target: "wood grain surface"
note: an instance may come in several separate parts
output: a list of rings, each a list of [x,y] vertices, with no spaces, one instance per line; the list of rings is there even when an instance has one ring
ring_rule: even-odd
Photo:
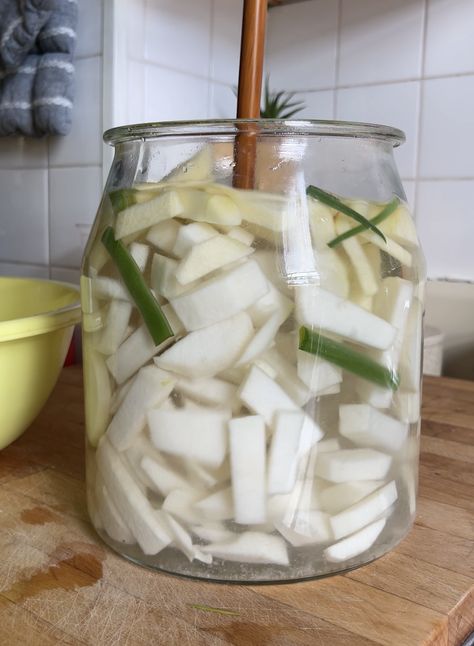
[[[367,566],[341,576],[305,583],[265,586],[236,586],[195,582],[145,570],[115,555],[98,538],[89,523],[85,507],[82,392],[81,371],[76,367],[64,370],[58,386],[43,412],[22,438],[0,453],[0,645],[48,646],[52,644],[86,644],[94,646],[151,645],[328,646],[445,646],[458,645],[474,628],[474,383],[438,378],[425,378],[418,517],[414,529],[396,550]]]

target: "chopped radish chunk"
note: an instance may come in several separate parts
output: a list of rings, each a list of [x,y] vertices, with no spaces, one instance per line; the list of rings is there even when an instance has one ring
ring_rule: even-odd
[[[338,562],[346,561],[364,552],[370,548],[382,531],[386,523],[386,519],[382,518],[354,534],[330,546],[323,551],[327,561]]]
[[[333,332],[355,342],[361,343],[376,348],[384,349],[389,347],[395,338],[396,330],[390,323],[376,315],[372,314],[348,301],[344,300],[329,292],[322,289],[315,285],[295,286],[296,312],[299,322],[310,327],[319,328]]]
[[[248,343],[253,334],[253,328],[249,317],[244,311],[233,317],[187,335],[155,359],[155,363],[160,367],[176,372],[187,377],[212,377],[232,366]]]
[[[192,379],[184,377],[179,377],[176,387],[177,391],[204,405],[226,407],[237,411],[240,406],[237,395],[237,390],[236,386],[220,379],[214,378],[202,378]]]
[[[417,392],[399,390],[395,393],[394,400],[394,409],[400,419],[404,422],[411,423],[415,423],[419,421],[420,417],[421,404],[419,391]]]
[[[422,335],[422,325],[423,309],[422,305],[418,299],[414,299],[408,313],[405,336],[401,346],[400,369],[401,388],[413,391],[418,391],[420,386]]]
[[[105,327],[100,333],[99,339],[96,345],[97,350],[103,354],[110,355],[117,351],[118,347],[124,339],[128,326],[132,309],[132,305],[129,301],[119,300],[111,300],[107,314],[107,321]]]
[[[98,298],[109,299],[115,299],[119,300],[130,301],[130,295],[126,289],[119,280],[105,276],[97,276],[92,279],[92,294]]]
[[[275,414],[275,428],[269,452],[267,490],[269,495],[288,493],[293,489],[296,479],[298,462],[300,455],[300,442],[304,419],[304,413],[295,411],[291,412],[281,411]]]
[[[192,526],[193,533],[201,539],[208,542],[223,542],[231,540],[235,537],[234,533],[226,529],[222,523],[216,522],[204,523],[206,524]]]
[[[180,258],[184,257],[194,246],[211,239],[214,237],[219,235],[219,232],[213,227],[208,224],[202,223],[190,223],[192,224],[181,226],[181,227],[177,235],[172,251],[172,253]]]
[[[184,206],[184,211],[181,216],[194,221],[220,225],[239,225],[242,220],[241,214],[239,208],[231,198],[226,195],[220,194],[214,194],[193,188],[184,189],[179,191],[179,196]]]
[[[156,514],[168,528],[169,532],[172,537],[172,545],[174,546],[184,553],[191,562],[196,559],[207,564],[212,564],[212,556],[208,554],[204,554],[197,546],[193,545],[190,536],[186,530],[169,514],[160,510],[156,512]]]
[[[247,221],[272,231],[279,232],[284,231],[287,227],[290,214],[290,203],[286,198],[276,194],[260,192],[256,191],[238,190],[233,192],[233,196],[241,210],[242,218]]]
[[[377,278],[357,236],[353,236],[342,241],[342,245],[352,264],[352,267],[361,289],[366,296],[373,296],[378,290]],[[352,226],[346,217],[340,215],[335,219],[337,235],[340,235],[350,230]]]
[[[176,269],[175,276],[178,282],[182,285],[186,285],[224,266],[246,257],[253,252],[252,248],[225,235],[218,235],[198,244],[194,245],[184,257]]]
[[[141,468],[148,478],[156,491],[165,497],[172,491],[176,489],[185,489],[190,487],[188,480],[182,475],[175,470],[164,460],[159,463],[152,458],[145,455],[142,459],[140,464]]]
[[[270,316],[277,315],[280,325],[287,319],[294,307],[293,301],[285,296],[268,280],[268,292],[249,307],[248,312],[255,326],[261,326],[267,321]]]
[[[151,284],[154,291],[167,299],[171,299],[181,294],[186,292],[188,288],[180,284],[176,278],[176,272],[178,265],[178,261],[159,254],[154,254],[153,257],[151,271]]]
[[[319,454],[322,453],[336,451],[340,449],[340,445],[337,438],[329,438],[319,442],[317,446],[317,451]]]
[[[378,225],[379,229],[387,236],[388,236],[398,243],[418,246],[418,239],[414,222],[407,208],[404,204],[400,204],[396,210],[385,220]]]
[[[298,349],[297,354],[297,372],[299,379],[301,379],[313,395],[317,395],[331,387],[342,383],[342,369],[320,358]]]
[[[234,539],[219,543],[212,543],[201,548],[203,552],[212,554],[216,558],[233,561],[240,561],[250,563],[267,563],[281,565],[288,565],[289,561],[285,544],[281,538],[264,533],[250,531],[235,535]]]
[[[265,427],[263,418],[258,415],[239,418],[234,418],[229,423],[229,436],[232,490],[235,514],[235,522],[243,524],[253,524],[264,523],[266,519],[265,490],[266,490],[265,466]]]
[[[392,452],[400,451],[408,435],[408,426],[393,417],[386,415],[366,404],[351,404],[349,405],[341,405],[339,409],[339,430],[342,435],[358,445],[373,447]]]
[[[329,515],[324,512],[317,510],[301,510],[295,515],[290,528],[284,523],[275,524],[278,531],[291,543],[295,546],[310,544],[327,542],[333,538],[329,522]]]
[[[249,246],[251,246],[254,240],[254,237],[251,233],[240,227],[234,226],[236,227],[230,227],[227,232],[227,235],[231,238]]]
[[[334,212],[331,208],[308,196],[307,200],[308,204],[311,233],[313,244],[319,251],[324,251],[328,248],[327,243],[333,239],[336,235],[334,223]]]
[[[177,192],[175,191],[166,191],[146,202],[133,205],[122,210],[118,215],[115,230],[115,235],[116,239],[120,239],[142,230],[150,227],[162,221],[170,219],[183,213],[184,206]]]
[[[186,466],[186,471],[199,488],[211,489],[217,485],[229,480],[230,476],[230,468],[227,458],[218,469],[209,469],[194,461],[187,461]]]
[[[96,480],[95,495],[97,506],[97,511],[102,521],[103,528],[111,539],[124,544],[131,544],[135,543],[135,539],[132,533],[121,516],[117,508],[113,502],[105,486],[102,484],[100,479]]]
[[[219,467],[224,460],[228,445],[226,425],[231,416],[230,411],[222,410],[214,410],[196,407],[191,410],[181,409],[170,411],[157,409],[149,411],[147,415],[151,438],[153,443],[158,449],[177,456],[196,460],[211,467]]]
[[[110,496],[120,515],[125,521],[141,548],[144,554],[156,554],[163,549],[172,541],[166,527],[155,518],[155,511],[135,481],[119,455],[108,441],[104,438],[100,443],[97,453],[98,467]]]
[[[168,254],[172,254],[181,225],[175,220],[166,220],[154,226],[147,232],[146,239],[149,242],[155,247]]]
[[[129,250],[132,257],[139,268],[140,272],[144,272],[148,261],[150,250],[150,246],[137,242],[133,242],[130,246]]]
[[[178,489],[171,491],[165,499],[162,508],[162,510],[172,514],[187,524],[198,523],[202,522],[202,515],[194,507],[195,502],[204,496],[202,491],[187,488],[185,489]]]
[[[383,481],[379,480],[370,480],[366,481],[362,480],[360,481],[351,481],[329,486],[320,492],[320,498],[321,508],[330,514],[336,514],[356,503],[373,492],[383,485]]]
[[[281,324],[279,315],[278,313],[271,316],[256,333],[235,365],[240,366],[248,364],[258,357],[270,347],[274,341],[277,332]]]
[[[190,158],[180,164],[175,168],[165,177],[163,181],[173,183],[186,183],[202,181],[211,181],[213,177],[213,166],[214,162],[212,152],[210,147],[206,145]]]
[[[202,513],[204,517],[210,520],[226,520],[234,517],[234,510],[232,488],[228,486],[228,488],[220,490],[196,502],[194,506],[198,511]]]
[[[216,277],[200,284],[195,288],[176,298],[172,299],[172,306],[188,331],[194,331],[224,320],[246,309],[269,291],[267,282],[257,263],[251,260],[220,274]]]
[[[110,417],[110,408],[112,393],[109,374],[106,365],[102,356],[90,347],[88,352],[84,354],[84,367],[85,401],[85,417],[87,437],[90,444],[95,447],[106,430]]]
[[[349,272],[346,263],[336,251],[327,247],[324,251],[319,251],[315,253],[316,270],[319,275],[319,283],[322,288],[332,293],[341,298],[348,299],[350,286],[349,279]]]
[[[171,374],[153,366],[146,366],[139,371],[131,387],[110,424],[107,431],[107,437],[119,452],[128,448],[145,425],[147,411],[159,405],[166,400],[174,387],[176,380]]]
[[[383,241],[381,237],[371,231],[366,231],[361,234],[364,239],[380,248],[383,251],[399,261],[403,265],[411,268],[413,261],[411,253],[389,237],[386,236],[386,241]]]
[[[332,482],[346,482],[352,480],[374,480],[383,479],[387,474],[391,465],[392,460],[390,456],[372,449],[347,449],[339,451],[326,453],[318,456],[316,467],[316,474],[321,477]]]

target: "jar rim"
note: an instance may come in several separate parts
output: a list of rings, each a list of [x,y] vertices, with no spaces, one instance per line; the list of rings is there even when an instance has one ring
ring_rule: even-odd
[[[360,139],[374,139],[383,140],[397,147],[405,141],[405,134],[402,130],[389,126],[378,124],[359,122],[328,120],[291,120],[269,119],[218,119],[216,120],[197,120],[153,122],[125,125],[112,128],[105,131],[103,138],[106,143],[113,146],[126,142],[143,139],[153,139],[163,137],[200,136],[221,135],[234,136],[239,133],[243,125],[249,125],[258,126],[259,134],[270,136],[289,136],[342,137]]]

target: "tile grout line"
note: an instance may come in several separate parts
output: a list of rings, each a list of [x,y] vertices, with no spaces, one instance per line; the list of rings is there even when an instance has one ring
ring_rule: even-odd
[[[421,79],[419,83],[418,94],[417,137],[415,152],[415,189],[413,209],[413,213],[415,224],[417,219],[419,204],[419,197],[421,158],[422,130],[423,121],[424,93],[424,77],[426,61],[426,41],[428,21],[428,0],[423,0],[423,16],[421,62]]]

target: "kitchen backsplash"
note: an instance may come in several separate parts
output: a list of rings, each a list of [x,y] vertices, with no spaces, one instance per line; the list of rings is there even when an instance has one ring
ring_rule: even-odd
[[[474,135],[474,8],[473,0],[310,0],[270,9],[267,49],[267,66],[273,88],[297,91],[307,105],[302,117],[349,119],[387,123],[404,129],[408,142],[396,152],[409,201],[413,205],[428,264],[428,276],[474,281],[474,263],[472,259],[474,174],[472,147]],[[107,25],[104,44],[102,36],[102,3],[95,0],[81,0],[77,58],[77,90],[72,135],[51,140],[0,139],[0,272],[75,279],[84,240],[95,213],[103,180],[101,132],[104,127],[132,121],[217,117],[232,117],[236,108],[233,88],[237,82],[242,0],[104,0]],[[102,76],[104,77],[104,104],[102,98]]]

